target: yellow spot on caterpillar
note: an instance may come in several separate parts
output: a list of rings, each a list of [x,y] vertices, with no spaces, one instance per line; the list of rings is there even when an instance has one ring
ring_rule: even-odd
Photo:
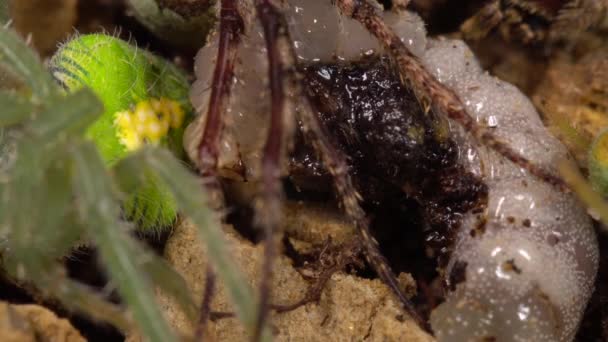
[[[152,99],[138,102],[132,110],[123,111],[115,113],[114,124],[117,128],[117,135],[121,143],[129,150],[135,150],[141,147],[145,143],[158,144],[168,133],[170,128],[179,128],[183,123],[185,113],[178,102],[164,98]]]

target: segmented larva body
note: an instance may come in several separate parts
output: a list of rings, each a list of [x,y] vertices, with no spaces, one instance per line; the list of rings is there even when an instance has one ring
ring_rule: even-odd
[[[592,292],[598,265],[598,247],[594,231],[586,211],[572,195],[564,193],[530,175],[494,152],[472,141],[465,135],[461,135],[461,161],[482,178],[489,188],[487,211],[482,214],[468,213],[464,219],[446,273],[462,281],[451,285],[456,289],[448,294],[445,302],[432,313],[431,322],[438,340],[457,341],[496,336],[499,341],[569,341],[573,339],[587,302]],[[442,82],[455,91],[478,123],[490,127],[496,135],[526,158],[550,170],[556,170],[559,160],[567,158],[567,152],[561,143],[547,131],[530,101],[515,87],[485,73],[466,45],[459,41],[437,41],[429,44],[423,60],[428,69]],[[472,233],[481,218],[486,221],[480,233]]]
[[[464,215],[445,273],[450,289],[446,294],[446,300],[430,314],[432,328],[439,341],[495,340],[500,341],[572,341],[591,293],[598,265],[598,246],[591,222],[584,209],[573,196],[539,180],[473,139],[457,123],[452,123],[452,136],[459,144],[460,163],[484,180],[488,188],[488,203],[484,212],[469,212]],[[384,18],[432,74],[441,82],[455,91],[478,124],[487,126],[499,138],[532,162],[554,171],[559,160],[569,157],[562,144],[547,131],[529,100],[516,88],[485,73],[467,46],[461,41],[427,40],[424,24],[417,15],[409,13],[383,13]],[[326,62],[336,58],[347,61],[381,51],[377,42],[357,23],[341,16],[329,1],[288,0],[285,12],[301,63]],[[265,84],[266,56],[259,28],[249,27],[241,48],[233,99],[229,105],[230,129],[238,133],[225,142],[221,166],[235,160],[238,142],[244,158],[258,158],[266,128],[266,116],[270,102]],[[197,81],[192,90],[192,100],[200,113],[205,114],[216,46],[213,42],[202,49],[197,58]],[[186,138],[186,149],[193,160],[197,160],[196,147],[202,133],[191,130]]]

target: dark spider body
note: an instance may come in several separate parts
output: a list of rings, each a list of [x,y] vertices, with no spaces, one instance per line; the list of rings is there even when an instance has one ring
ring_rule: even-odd
[[[448,255],[455,230],[459,228],[461,215],[476,207],[483,208],[487,195],[487,188],[482,181],[458,164],[458,149],[448,132],[447,120],[431,111],[425,112],[412,92],[400,83],[397,74],[386,57],[371,57],[358,62],[343,64],[314,64],[305,68],[305,88],[323,123],[330,131],[339,150],[347,156],[350,171],[357,189],[371,208],[379,208],[388,204],[397,208],[394,201],[403,201],[403,196],[416,202],[422,218],[428,244],[441,256]],[[298,184],[303,179],[314,188],[318,188],[319,178],[328,176],[313,149],[303,141],[296,141],[296,147],[291,159],[291,178],[302,188],[306,188],[307,184]]]

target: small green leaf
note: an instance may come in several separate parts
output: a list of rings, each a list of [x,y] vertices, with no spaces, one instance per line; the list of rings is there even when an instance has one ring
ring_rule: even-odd
[[[127,229],[124,222],[119,220],[120,212],[116,196],[113,192],[114,186],[106,170],[100,155],[93,143],[86,142],[79,146],[74,148],[71,154],[74,162],[74,185],[75,193],[78,197],[78,206],[81,221],[91,229],[90,235],[96,243],[107,268],[120,293],[130,308],[142,334],[151,342],[162,342],[177,341],[176,337],[169,327],[160,310],[155,298],[151,283],[142,270],[139,260],[143,255],[137,255],[134,241],[127,233]]]
[[[560,174],[563,179],[574,192],[577,197],[592,211],[596,219],[597,219],[604,224],[599,226],[605,229],[608,227],[608,203],[599,192],[595,191],[589,182],[583,177],[578,168],[569,161],[563,160],[558,165]]]
[[[0,25],[6,25],[10,19],[9,6],[9,0],[0,0]]]
[[[0,92],[0,108],[3,108],[0,112],[0,127],[8,126],[16,124],[31,118],[35,110],[35,107],[28,99],[24,98],[15,92]]]
[[[60,201],[70,198],[69,188],[65,189],[54,188],[45,178],[53,161],[49,156],[54,153],[41,153],[48,151],[44,144],[34,139],[21,138],[17,140],[19,146],[13,163],[9,166],[5,176],[6,180],[2,190],[2,197],[0,203],[0,226],[7,229],[1,233],[9,238],[13,247],[13,254],[24,253],[19,258],[27,259],[41,256],[42,251],[35,247],[39,241],[44,239],[46,233],[58,229],[56,225],[61,222],[64,213],[58,210],[45,210],[49,207],[60,203],[48,203],[56,200]]]
[[[11,71],[24,82],[29,87],[33,94],[35,102],[41,102],[55,92],[56,86],[51,76],[40,61],[39,57],[23,41],[14,31],[6,27],[0,27],[0,65]]]
[[[131,331],[133,324],[126,311],[118,305],[110,303],[93,290],[85,285],[77,283],[58,273],[53,273],[46,269],[40,277],[34,278],[38,287],[42,289],[45,293],[57,299],[70,310],[83,313],[95,320],[109,323],[123,331]]]
[[[55,101],[50,103],[47,109],[42,112],[28,127],[29,131],[43,141],[53,141],[60,137],[64,137],[69,134],[83,134],[85,129],[97,119],[103,110],[103,106],[94,93],[86,87],[74,93],[64,97],[60,97]]]
[[[229,295],[236,309],[237,315],[248,329],[252,331],[256,323],[257,312],[254,293],[232,259],[223,237],[221,226],[216,214],[208,207],[206,198],[201,181],[194,175],[178,160],[167,151],[162,149],[145,148],[135,154],[127,158],[117,165],[119,170],[135,170],[136,164],[140,168],[147,167],[157,173],[171,190],[180,208],[196,225],[201,239],[207,247],[210,260],[218,274],[226,286]],[[127,178],[132,179],[133,175],[129,174]]]
[[[194,322],[197,317],[196,307],[189,288],[182,276],[178,273],[163,259],[150,252],[149,255],[145,258],[146,262],[142,265],[154,282],[159,287],[178,302],[185,313]],[[113,171],[115,180],[121,189],[123,193],[128,194],[134,191],[140,186],[148,182],[149,171],[146,170],[142,171],[141,167],[134,164],[136,158],[127,158],[114,166]]]
[[[196,321],[198,313],[194,299],[188,286],[184,278],[169,265],[166,260],[151,253],[150,252],[144,259],[142,266],[156,285],[167,294],[177,301],[184,312],[192,323]]]

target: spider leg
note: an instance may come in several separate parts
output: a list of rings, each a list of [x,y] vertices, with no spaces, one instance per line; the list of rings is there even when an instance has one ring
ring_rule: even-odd
[[[209,264],[206,271],[205,281],[205,285],[203,293],[203,297],[199,317],[199,321],[195,331],[194,338],[195,341],[203,341],[205,336],[206,328],[207,323],[211,315],[211,307],[213,296],[216,286],[216,277],[214,271]]]
[[[245,25],[237,9],[238,0],[222,0],[220,10],[219,37],[219,43],[216,63],[212,80],[210,99],[202,138],[198,146],[200,163],[199,168],[200,173],[205,179],[205,185],[214,206],[220,207],[223,202],[223,196],[217,174],[217,169],[221,138],[224,122],[223,114],[230,96],[237,48]],[[195,335],[200,340],[204,336],[206,324],[209,317],[211,302],[215,285],[215,276],[212,269],[208,268],[206,272],[206,284],[200,309],[199,320]]]
[[[276,237],[281,216],[282,186],[280,181],[281,165],[281,158],[287,152],[283,142],[288,140],[292,130],[288,127],[293,118],[288,108],[286,96],[287,85],[281,47],[287,42],[286,29],[286,24],[282,15],[277,7],[269,0],[254,0],[256,12],[263,29],[268,58],[268,74],[271,93],[271,103],[270,124],[263,152],[261,171],[262,192],[260,197],[256,202],[256,222],[264,231],[264,255],[260,283],[260,302],[258,319],[253,338],[254,341],[258,340],[271,307],[270,302],[272,275],[272,267],[276,254]]]
[[[267,42],[269,58],[269,75],[272,105],[270,126],[266,143],[264,148],[261,173],[262,194],[255,204],[256,214],[256,224],[265,231],[265,248],[260,285],[260,311],[252,340],[260,339],[263,326],[269,311],[270,286],[272,277],[272,265],[275,253],[275,237],[280,216],[281,191],[280,174],[280,158],[283,150],[282,145],[284,127],[283,116],[285,100],[281,64],[275,44],[279,32],[272,5],[265,1],[255,1],[256,8],[264,29],[264,34]],[[237,50],[244,30],[245,18],[250,19],[249,3],[236,0],[221,0],[218,52],[211,87],[211,91],[204,129],[198,148],[200,174],[207,179],[206,187],[214,200],[222,201],[223,197],[217,171],[222,133],[225,122],[224,113],[231,95],[231,89],[237,55]],[[209,316],[210,293],[214,287],[209,283],[209,291],[205,291],[197,333],[204,334],[204,327]],[[207,282],[213,281],[213,276],[208,272]]]
[[[244,28],[244,22],[238,11],[238,0],[221,0],[219,31],[219,42],[216,63],[212,80],[211,91],[203,135],[198,147],[200,163],[199,167],[201,175],[213,179],[217,179],[217,169],[222,131],[224,126],[224,113],[231,94],[231,87],[238,48]],[[219,184],[215,182],[218,188],[214,189],[219,191]]]
[[[313,105],[302,91],[298,90],[307,107],[302,112],[301,117],[304,129],[311,138],[314,146],[321,156],[324,164],[334,179],[334,185],[343,209],[356,228],[366,253],[365,254],[367,260],[381,279],[398,298],[407,313],[422,327],[428,327],[417,312],[413,304],[403,293],[400,287],[396,276],[379,250],[378,244],[371,234],[367,217],[360,205],[361,196],[356,190],[349,173],[345,155],[337,150],[319,116]]]
[[[550,38],[554,40],[561,38],[571,38],[584,31],[595,26],[600,25],[601,21],[608,16],[607,10],[608,8],[608,1],[602,0],[569,0],[560,10],[556,19],[553,23],[550,30]]]
[[[269,55],[271,85],[273,94],[273,124],[279,125],[281,117],[278,109],[283,109],[285,93],[278,88],[286,88],[303,100],[302,118],[306,131],[313,139],[313,143],[319,152],[326,166],[334,179],[336,189],[342,205],[348,217],[353,221],[360,235],[362,244],[366,251],[366,256],[369,262],[381,278],[391,289],[399,299],[408,313],[422,326],[427,326],[417,313],[412,303],[406,297],[401,290],[396,277],[379,251],[377,243],[370,233],[365,213],[359,204],[361,197],[357,192],[349,175],[346,160],[342,153],[336,150],[328,134],[308,99],[304,94],[301,84],[302,78],[297,72],[298,67],[293,42],[289,36],[287,25],[282,14],[270,0],[256,0],[257,10],[264,27]],[[269,212],[278,212],[278,202],[280,192],[277,190],[279,166],[277,162],[280,155],[280,139],[271,147],[269,139],[266,152],[272,152],[273,161],[265,160],[264,165],[270,169],[264,169],[266,199],[274,210]],[[277,125],[277,131],[271,130],[269,137],[274,135],[273,140],[278,139],[283,133]],[[289,72],[286,82],[282,81],[285,72]],[[273,222],[268,228],[275,226]]]
[[[439,82],[429,73],[418,59],[410,52],[406,46],[376,12],[374,7],[365,0],[332,0],[343,14],[360,22],[371,34],[377,38],[396,63],[402,82],[407,82],[425,107],[432,107],[447,115],[461,125],[468,132],[481,142],[536,177],[556,187],[565,192],[569,192],[567,185],[560,177],[526,159],[508,145],[500,140],[492,133],[483,127],[476,124],[472,117],[467,112],[462,102],[453,91]]]
[[[503,13],[501,12],[499,0],[492,0],[484,5],[471,17],[462,24],[460,29],[466,39],[475,40],[479,40],[485,37],[500,24],[504,17]]]

